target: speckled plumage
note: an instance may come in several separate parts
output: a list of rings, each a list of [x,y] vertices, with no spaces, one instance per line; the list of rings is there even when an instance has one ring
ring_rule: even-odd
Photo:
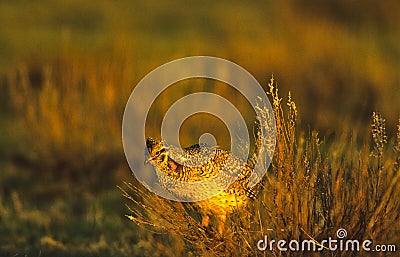
[[[204,144],[200,145],[198,144],[182,149],[172,146],[167,145],[158,139],[149,138],[145,141],[150,156],[147,156],[147,160],[159,170],[158,174],[161,186],[165,188],[173,194],[187,195],[194,194],[201,194],[202,190],[182,192],[184,189],[176,186],[176,181],[189,182],[202,181],[214,177],[223,169],[227,172],[228,176],[238,176],[237,180],[233,181],[225,180],[223,176],[216,184],[224,186],[224,183],[234,182],[222,192],[206,200],[194,202],[193,204],[199,208],[203,218],[202,224],[207,227],[209,220],[209,215],[214,214],[219,218],[218,230],[222,233],[226,217],[235,208],[243,208],[254,196],[256,189],[247,187],[253,168],[252,162],[246,162],[235,156],[229,152],[217,147],[210,147]],[[212,191],[212,188],[205,188],[204,193]],[[211,158],[204,158],[206,156]]]

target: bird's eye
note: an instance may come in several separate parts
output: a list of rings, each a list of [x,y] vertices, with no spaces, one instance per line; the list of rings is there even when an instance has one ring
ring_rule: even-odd
[[[159,156],[162,152],[165,152],[165,149],[163,148],[161,149],[155,153],[155,156]]]

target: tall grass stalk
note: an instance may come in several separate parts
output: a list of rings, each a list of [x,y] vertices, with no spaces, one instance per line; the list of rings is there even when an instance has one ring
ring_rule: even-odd
[[[10,135],[15,140],[13,148],[8,150],[11,156],[17,164],[28,166],[29,170],[44,171],[49,171],[59,177],[69,176],[74,178],[87,177],[93,172],[105,174],[120,161],[122,154],[120,124],[124,104],[129,94],[129,87],[123,86],[129,84],[130,72],[123,58],[116,59],[92,60],[81,58],[62,56],[48,64],[32,65],[22,65],[8,73],[7,80],[10,97],[10,102],[15,112],[14,120],[9,126]]]
[[[257,242],[267,236],[272,240],[313,240],[318,246],[321,241],[330,237],[335,238],[337,229],[343,228],[347,230],[349,239],[370,240],[377,244],[394,244],[400,241],[400,204],[399,155],[400,121],[393,151],[388,148],[384,120],[379,113],[373,113],[372,130],[372,145],[371,136],[365,135],[362,146],[358,145],[358,135],[345,133],[329,145],[320,139],[318,132],[312,131],[305,136],[305,132],[296,132],[297,108],[290,93],[285,106],[279,94],[275,82],[272,78],[266,91],[271,97],[276,122],[277,140],[274,158],[263,181],[262,188],[257,198],[248,208],[234,211],[228,218],[225,231],[221,236],[213,226],[206,228],[202,227],[198,213],[190,205],[171,201],[158,197],[140,185],[127,183],[121,189],[124,196],[130,200],[128,218],[142,228],[157,233],[163,233],[181,246],[174,254],[181,256],[191,255],[196,256],[304,256],[348,256],[355,253],[343,251],[332,251],[325,249],[321,252],[283,252],[275,248],[271,251],[258,251]],[[265,109],[260,121],[268,116]],[[383,252],[375,254],[379,256],[387,256]],[[371,155],[370,145],[374,151]]]

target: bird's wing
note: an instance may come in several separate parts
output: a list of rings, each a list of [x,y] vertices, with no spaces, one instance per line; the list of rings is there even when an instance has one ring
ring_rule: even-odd
[[[182,149],[178,147],[172,146],[168,146],[168,154],[171,159],[177,163],[184,166],[200,166],[205,164],[211,159],[212,159],[216,151],[217,147],[210,147],[205,144],[196,144],[189,147]]]

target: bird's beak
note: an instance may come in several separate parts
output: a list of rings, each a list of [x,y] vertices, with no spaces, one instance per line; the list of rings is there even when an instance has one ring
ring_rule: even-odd
[[[148,158],[145,158],[144,163],[144,165],[146,165],[150,163],[153,159],[152,157]]]
[[[150,154],[146,148],[144,155],[144,165],[145,165],[149,164],[152,159],[153,159],[150,155]]]

